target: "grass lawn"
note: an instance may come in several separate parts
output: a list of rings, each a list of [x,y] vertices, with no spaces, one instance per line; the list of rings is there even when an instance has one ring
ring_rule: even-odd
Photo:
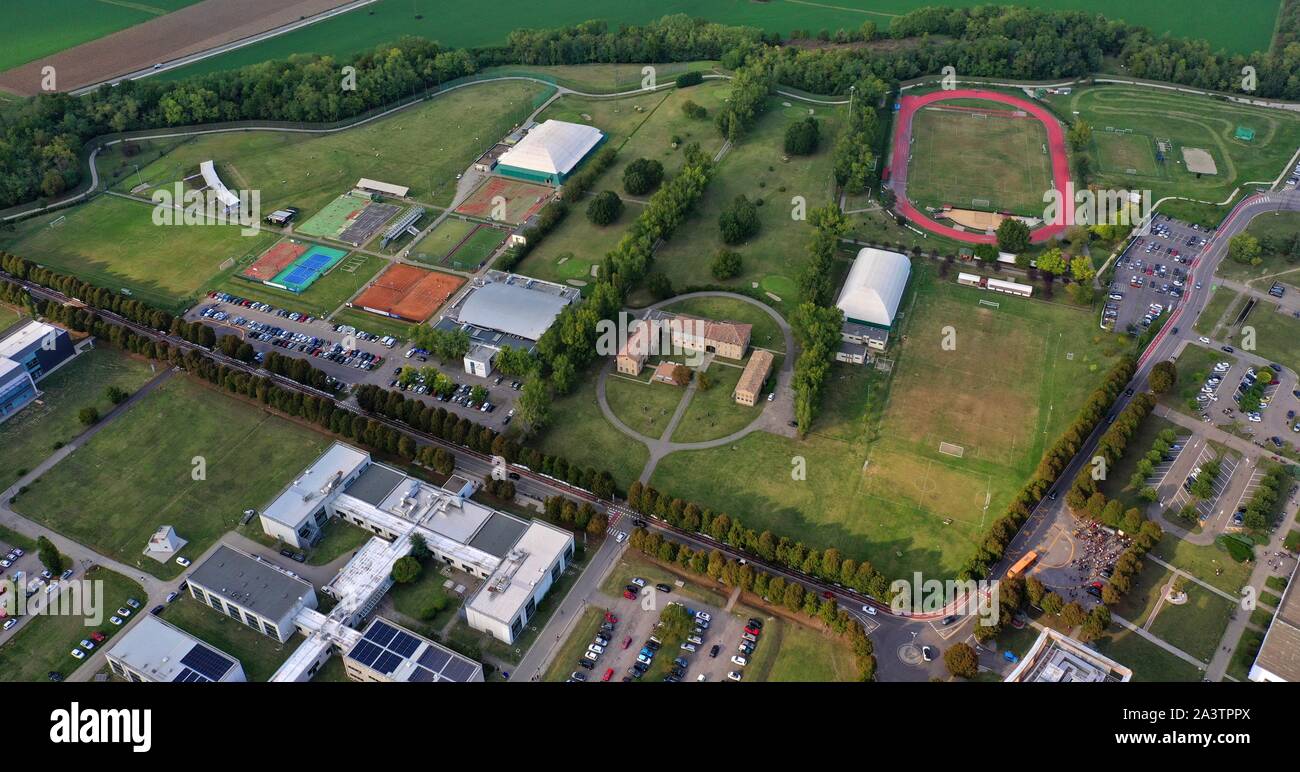
[[[1136,682],[1194,682],[1203,679],[1203,671],[1186,661],[1152,643],[1128,628],[1112,629],[1111,633],[1095,641],[1095,649],[1132,670],[1133,674],[1132,680]]]
[[[504,231],[489,227],[480,227],[456,251],[452,257],[458,266],[478,266],[485,262],[503,242],[507,235]]]
[[[536,445],[540,452],[565,456],[569,461],[600,470],[608,470],[613,476],[620,490],[626,491],[631,482],[637,479],[649,458],[649,452],[644,445],[625,436],[605,420],[596,399],[596,374],[593,369],[572,393],[555,399],[551,405],[551,419]],[[610,384],[616,380],[611,375]]]
[[[585,93],[617,93],[642,88],[645,77],[644,64],[591,64],[583,65],[528,66],[524,67],[513,66],[489,67],[480,72],[485,75],[517,75],[523,72]],[[683,73],[693,71],[707,72],[717,66],[717,62],[703,60],[692,62],[657,63],[653,65],[656,82],[661,85]]]
[[[438,264],[475,229],[476,223],[450,214],[427,235],[411,248],[410,252],[413,259],[430,264]]]
[[[128,289],[136,299],[176,313],[188,307],[213,278],[224,271],[221,266],[226,260],[242,261],[259,254],[273,244],[277,237],[267,231],[244,237],[238,225],[154,225],[151,205],[110,196],[100,196],[92,202],[20,222],[13,233],[0,235],[0,248],[61,272],[68,273],[110,290]],[[58,227],[48,227],[54,220],[64,218]]]
[[[300,207],[306,219],[348,189],[362,176],[410,187],[410,198],[440,207],[449,204],[456,189],[455,177],[538,106],[551,87],[522,80],[481,84],[449,92],[381,120],[336,133],[306,136],[299,133],[238,132],[197,137],[180,144],[158,160],[142,168],[137,179],[133,161],[116,149],[100,166],[109,172],[117,190],[131,190],[141,178],[146,185],[167,187],[195,171],[203,160],[214,159],[224,182],[233,190],[260,190],[262,211],[291,206]],[[156,148],[144,142],[141,151],[149,156]]]
[[[235,529],[244,508],[262,508],[298,470],[304,468],[328,446],[329,439],[179,375],[160,387],[51,470],[17,500],[14,508],[43,524],[120,561],[163,578],[171,578],[184,570],[173,562],[161,564],[141,554],[150,536],[161,525],[172,525],[188,543],[183,554],[194,559],[225,532]],[[196,457],[206,465],[206,479],[197,481],[191,477]]]
[[[1238,293],[1224,286],[1211,284],[1212,295],[1208,303],[1196,320],[1194,328],[1197,332],[1207,336],[1213,337],[1220,320],[1239,297]]]
[[[1280,576],[1271,576],[1266,579],[1265,586],[1280,593],[1284,592],[1287,585],[1287,581],[1286,577]]]
[[[606,395],[611,409],[618,418],[629,427],[647,437],[656,438],[661,436],[684,395],[684,388],[662,383],[635,380],[627,376],[611,373],[606,380]],[[643,376],[648,372],[648,368],[642,372]]]
[[[325,664],[321,666],[311,680],[312,682],[327,683],[332,683],[349,682],[342,656],[336,655],[330,657]]]
[[[0,332],[2,332],[19,320],[22,316],[17,309],[4,305],[0,305]]]
[[[112,348],[93,348],[69,362],[40,382],[39,387],[43,394],[40,404],[33,403],[0,425],[0,481],[0,489],[7,487],[19,477],[21,472],[28,471],[52,453],[56,442],[67,443],[85,430],[78,418],[79,410],[92,405],[104,416],[114,406],[105,393],[113,385],[134,393],[153,376],[150,365],[142,360],[132,358]]]
[[[1260,240],[1262,263],[1253,266],[1226,259],[1221,261],[1216,271],[1217,275],[1246,282],[1267,277],[1273,277],[1294,286],[1300,283],[1300,261],[1289,253],[1290,241],[1300,230],[1300,212],[1277,211],[1267,215],[1255,217],[1250,223],[1246,231]],[[1267,289],[1270,282],[1261,280],[1260,289]]]
[[[744,288],[779,276],[790,281],[797,277],[804,264],[812,231],[806,220],[794,220],[792,198],[802,196],[809,211],[830,201],[832,184],[832,147],[846,108],[793,104],[774,97],[751,131],[724,156],[702,198],[667,243],[655,252],[656,269],[668,274],[676,288],[718,284]],[[727,247],[742,256],[742,271],[738,277],[724,281],[715,280],[710,271],[711,256],[724,246],[717,221],[724,208],[742,194],[763,204],[758,207],[760,231],[744,243]],[[784,157],[783,139],[787,126],[808,116],[810,109],[820,123],[821,142],[817,153],[803,157]],[[778,306],[783,313],[794,307],[798,298],[784,297]]]
[[[261,634],[222,613],[195,600],[185,592],[176,601],[167,605],[161,618],[240,661],[249,682],[266,682],[302,641],[296,634],[283,644],[270,637]]]
[[[1194,545],[1171,534],[1165,534],[1152,550],[1151,554],[1230,594],[1235,594],[1248,583],[1253,564],[1236,562],[1227,552],[1216,544],[1206,545]]]
[[[761,401],[754,408],[737,404],[732,395],[743,371],[742,367],[732,365],[715,359],[706,372],[712,386],[707,390],[697,389],[672,438],[676,442],[698,442],[727,436],[742,429],[760,417],[766,402]],[[779,359],[774,366],[774,370],[780,367]]]
[[[802,441],[757,432],[721,449],[675,453],[660,461],[652,482],[660,490],[739,517],[748,527],[771,530],[817,548],[835,546],[856,559],[867,560],[891,577],[917,569],[940,576],[954,573],[1038,462],[1044,445],[1061,432],[1111,361],[1110,339],[1098,333],[1087,314],[1061,305],[1004,297],[998,310],[978,305],[980,292],[937,280],[928,266],[916,265],[901,330],[896,331],[893,380],[865,368],[834,368],[814,431]],[[946,351],[936,345],[948,324],[957,330],[956,350]],[[807,481],[791,481],[792,459],[806,460]],[[963,446],[963,457],[939,453],[940,441]],[[719,467],[735,473],[717,476]]]
[[[297,293],[238,278],[234,275],[244,269],[244,265],[237,266],[208,288],[267,303],[280,308],[307,313],[318,318],[326,317],[345,303],[381,270],[389,265],[388,261],[376,256],[355,253],[346,257],[316,281],[304,293]]]
[[[1138,626],[1144,626],[1150,613],[1162,595],[1171,578],[1172,572],[1152,563],[1139,572],[1131,589],[1113,609],[1117,615]]]
[[[721,606],[727,602],[730,590],[701,577],[685,578],[652,562],[639,553],[629,549],[612,569],[600,587],[601,592],[615,598],[620,597],[624,589],[634,577],[644,578],[649,586],[661,583],[667,584],[673,588],[670,595],[681,596],[707,604]],[[679,581],[683,582],[682,586],[677,586]]]
[[[417,580],[409,584],[394,584],[388,596],[397,610],[404,615],[434,630],[438,629],[457,613],[462,601],[454,592],[443,587],[448,578],[440,573],[441,564],[431,560],[425,563],[424,568]],[[445,604],[443,610],[435,610],[434,604],[440,601]]]
[[[1160,401],[1172,408],[1192,417],[1199,417],[1202,410],[1194,401],[1217,362],[1226,361],[1234,365],[1238,362],[1236,357],[1218,350],[1191,343],[1185,347],[1175,362],[1178,376],[1174,389],[1161,396]],[[1225,383],[1220,389],[1221,400],[1228,399],[1231,392]]]
[[[37,615],[26,620],[18,632],[0,648],[0,681],[46,681],[49,671],[58,671],[66,677],[79,667],[82,661],[73,658],[69,652],[96,629],[110,638],[96,647],[108,646],[120,628],[109,623],[107,617],[111,610],[123,606],[129,597],[145,601],[143,589],[134,581],[101,567],[94,567],[79,578],[102,583],[102,595],[95,596],[106,614],[100,624],[91,626],[85,617],[78,615]]]
[[[1187,583],[1186,592],[1189,600],[1183,605],[1164,604],[1151,626],[1150,632],[1158,637],[1207,663],[1217,649],[1234,609],[1232,602],[1194,583]]]
[[[1151,412],[1142,422],[1137,432],[1128,443],[1128,450],[1113,467],[1107,470],[1106,478],[1101,482],[1101,488],[1108,498],[1119,498],[1123,503],[1125,509],[1135,506],[1144,509],[1148,505],[1137,497],[1141,487],[1131,487],[1130,481],[1137,469],[1137,465],[1152,448],[1159,434],[1167,429],[1173,430],[1180,440],[1185,441],[1189,438],[1188,432],[1172,422]],[[1197,386],[1204,381],[1196,381]]]
[[[1247,628],[1243,630],[1232,655],[1226,674],[1243,682],[1249,680],[1249,672],[1263,642],[1264,633]]]
[[[574,626],[570,635],[556,654],[541,680],[547,682],[563,682],[578,668],[577,663],[589,644],[593,641],[607,610],[593,606],[589,606],[583,609],[580,619]],[[605,667],[598,667],[591,670],[582,670],[588,681],[597,681],[603,674]]]
[[[325,565],[359,548],[369,541],[374,534],[334,517],[325,527],[322,539],[317,545],[309,550],[306,562],[309,565]]]
[[[1241,330],[1254,327],[1256,347],[1254,351],[1258,356],[1271,360],[1293,370],[1300,368],[1300,320],[1285,312],[1280,312],[1276,304],[1261,300],[1254,307],[1241,325]],[[1240,339],[1228,338],[1229,343]]]
[[[778,354],[785,353],[785,339],[778,324],[767,311],[748,302],[726,297],[695,297],[672,303],[662,309],[669,312],[693,315],[708,319],[731,321],[750,324],[751,328],[750,347],[766,349]]]
[[[598,226],[590,222],[585,215],[585,206],[580,205],[570,209],[566,218],[531,251],[515,270],[522,274],[558,283],[566,283],[586,289],[594,280],[592,268],[599,265],[606,254],[614,249],[633,220],[640,215],[642,204],[626,200],[623,212],[615,222],[605,226]]]
[[[141,3],[125,2],[104,2],[100,0],[46,0],[40,3],[7,3],[4,13],[5,25],[12,30],[22,30],[21,34],[9,36],[0,55],[0,70],[5,70],[117,32],[193,4],[200,0],[149,0]]]
[[[1047,134],[1042,122],[1017,117],[957,110],[941,104],[920,110],[913,120],[912,158],[907,179],[908,197],[919,206],[972,208],[1040,216],[1043,209],[1043,193],[1052,186],[1049,156],[1046,151]],[[968,106],[1006,112],[1006,105],[976,100],[965,100],[979,103]]]
[[[1050,96],[1046,100],[1063,116],[1077,113],[1093,127],[1095,137],[1110,129],[1125,130],[1136,137],[1170,141],[1171,149],[1163,163],[1157,163],[1153,173],[1147,168],[1109,165],[1105,152],[1099,153],[1095,142],[1090,154],[1093,168],[1098,170],[1093,181],[1103,188],[1151,189],[1153,201],[1172,194],[1216,203],[1225,199],[1238,187],[1249,181],[1272,180],[1287,162],[1300,142],[1300,116],[1288,113],[1204,97],[1119,86],[1101,85],[1074,89],[1070,95]],[[1182,164],[1184,148],[1205,149],[1214,159],[1218,173],[1197,177]],[[1233,137],[1238,125],[1254,128],[1256,137],[1249,143]],[[1136,173],[1128,174],[1127,168],[1135,168]],[[1125,18],[1123,12],[1111,18]]]
[[[857,680],[857,665],[852,650],[842,638],[784,620],[776,620],[765,624],[763,638],[755,653],[755,660],[746,670],[746,676],[758,681],[777,682],[852,682]],[[762,668],[761,654],[770,649],[776,653],[767,668]]]

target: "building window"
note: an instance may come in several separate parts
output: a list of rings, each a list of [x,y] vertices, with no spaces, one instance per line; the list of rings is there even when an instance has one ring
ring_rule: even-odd
[[[562,564],[558,563],[552,568],[551,573],[551,578],[552,582],[558,581],[560,575],[562,570]]]
[[[516,618],[511,626],[511,635],[512,639],[516,638],[521,634],[523,627],[523,622],[522,618]]]
[[[531,618],[535,612],[536,606],[535,598],[530,598],[525,607],[524,618]]]

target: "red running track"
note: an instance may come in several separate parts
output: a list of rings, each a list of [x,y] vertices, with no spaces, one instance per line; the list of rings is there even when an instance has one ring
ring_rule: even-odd
[[[962,229],[939,223],[912,204],[906,193],[908,159],[911,148],[912,119],[917,110],[937,102],[956,99],[977,99],[1001,103],[1022,111],[1039,120],[1047,131],[1054,187],[1064,195],[1069,181],[1069,170],[1064,131],[1061,125],[1049,111],[1032,102],[1002,93],[973,89],[939,91],[919,96],[903,96],[895,122],[893,149],[894,154],[889,171],[899,213],[907,219],[930,231],[958,241],[975,244],[997,242],[994,235]],[[1042,242],[1059,235],[1065,230],[1065,224],[1045,224],[1031,232],[1031,242]]]

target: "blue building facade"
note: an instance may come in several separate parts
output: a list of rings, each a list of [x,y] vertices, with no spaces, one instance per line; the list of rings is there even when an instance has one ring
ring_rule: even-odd
[[[36,383],[75,356],[79,351],[66,330],[32,320],[14,329],[0,341],[0,423],[5,420],[34,400],[39,394]]]

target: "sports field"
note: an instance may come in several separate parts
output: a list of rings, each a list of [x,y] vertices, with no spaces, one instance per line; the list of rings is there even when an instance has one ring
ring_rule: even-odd
[[[480,218],[489,218],[515,225],[522,223],[539,210],[550,198],[554,192],[554,188],[499,176],[489,176],[473,191],[455,211],[460,214]]]
[[[401,208],[395,205],[374,202],[364,197],[346,192],[328,204],[312,217],[298,226],[295,230],[308,235],[339,240],[359,247],[369,241]]]
[[[487,225],[481,225],[452,253],[450,260],[452,267],[464,270],[475,270],[490,257],[506,238],[506,232]]]
[[[351,303],[353,307],[381,311],[411,322],[424,322],[463,284],[463,279],[451,274],[428,270],[404,264],[393,264],[382,273]]]
[[[870,368],[834,365],[814,431],[803,442],[758,432],[722,449],[674,453],[660,462],[651,481],[659,489],[741,517],[750,527],[771,529],[819,548],[835,546],[858,559],[868,559],[889,576],[919,570],[939,576],[954,573],[1038,462],[1045,442],[1056,438],[1111,362],[1088,314],[1055,304],[998,296],[999,308],[978,305],[988,294],[935,280],[928,265],[915,267],[901,334],[908,339],[894,350],[895,368],[892,377]],[[943,327],[956,331],[956,349],[941,348]],[[792,479],[792,459],[806,462],[806,480]],[[961,457],[939,452],[940,441],[962,446]]]
[[[453,216],[449,216],[420,241],[411,247],[409,256],[418,261],[433,264],[440,264],[476,229],[476,223]]]
[[[183,553],[192,558],[202,553],[222,534],[235,528],[244,508],[262,508],[297,470],[304,468],[328,446],[329,439],[178,374],[95,435],[85,446],[59,463],[15,502],[14,508],[26,516],[118,560],[163,578],[172,578],[184,570],[173,562],[161,564],[141,554],[151,534],[161,525],[172,525],[189,543]],[[203,459],[205,479],[194,480],[195,458]]]
[[[919,206],[943,206],[1041,216],[1044,205],[1043,194],[1052,187],[1050,158],[1046,150],[1047,136],[1042,124],[1034,118],[1012,115],[1005,105],[994,103],[967,106],[944,103],[917,111],[912,124],[913,141],[907,179],[909,198]]]
[[[5,45],[0,48],[0,71],[82,44],[193,4],[201,0],[141,0],[137,2],[116,2],[112,0],[43,0],[39,2],[7,2],[0,14],[6,29],[14,33],[6,36]]]
[[[240,272],[240,276],[254,281],[263,282],[273,279],[305,253],[310,245],[304,242],[286,238],[277,243],[261,255],[252,263]]]
[[[302,312],[318,317],[324,317],[339,308],[382,269],[388,264],[383,258],[361,253],[352,253],[337,264],[331,270],[314,281],[308,289],[300,293],[280,289],[264,284],[244,280],[233,274],[224,277],[204,288],[226,292],[246,298],[268,303],[279,308]]]
[[[278,237],[265,231],[244,237],[238,225],[153,225],[152,206],[112,196],[101,196],[86,204],[21,222],[12,233],[0,233],[0,248],[111,290],[128,289],[135,298],[175,313],[191,304],[201,288],[223,271],[225,261],[243,262],[265,251]],[[49,225],[60,218],[65,218],[55,228]]]
[[[449,205],[456,188],[456,177],[489,146],[530,114],[552,90],[550,86],[522,81],[477,84],[446,93],[378,121],[334,133],[305,136],[299,133],[237,132],[192,138],[179,144],[169,140],[141,143],[141,155],[151,159],[158,150],[170,148],[162,158],[142,167],[137,176],[132,158],[124,156],[119,146],[113,146],[98,166],[113,182],[114,190],[129,191],[141,180],[147,185],[169,187],[205,159],[220,158],[222,179],[233,188],[260,191],[263,212],[290,205],[313,214],[364,176],[410,187],[410,198],[433,205]]]
[[[1067,96],[1048,96],[1046,100],[1063,116],[1077,113],[1093,127],[1092,161],[1093,183],[1102,187],[1137,190],[1150,189],[1154,200],[1172,194],[1218,203],[1246,182],[1273,180],[1283,169],[1300,143],[1300,115],[1283,110],[1272,110],[1184,94],[1173,94],[1158,90],[1104,85],[1078,88]],[[1216,162],[1217,174],[1197,177],[1182,165],[1182,149],[1195,148],[1206,150]],[[1255,129],[1255,140],[1246,142],[1233,137],[1239,125]],[[1168,142],[1164,161],[1156,161],[1157,143]]]
[[[305,52],[339,55],[355,53],[406,35],[420,35],[454,48],[504,44],[509,31],[519,28],[546,29],[601,17],[615,30],[622,23],[644,23],[669,14],[684,13],[718,22],[759,27],[787,34],[793,29],[853,29],[872,19],[883,31],[894,16],[933,4],[932,0],[838,0],[828,3],[788,0],[765,2],[735,2],[731,0],[631,0],[599,7],[583,0],[556,0],[543,4],[521,0],[503,0],[488,14],[463,13],[463,3],[449,0],[384,0],[363,9],[162,75],[173,79],[199,72],[213,72]],[[1157,37],[1164,34],[1208,39],[1214,49],[1225,48],[1234,53],[1267,49],[1278,12],[1277,0],[1244,0],[1231,4],[1200,0],[1181,2],[1134,3],[1123,0],[1030,0],[1027,5],[1098,13],[1147,27]],[[949,0],[949,6],[975,6],[982,0]]]

